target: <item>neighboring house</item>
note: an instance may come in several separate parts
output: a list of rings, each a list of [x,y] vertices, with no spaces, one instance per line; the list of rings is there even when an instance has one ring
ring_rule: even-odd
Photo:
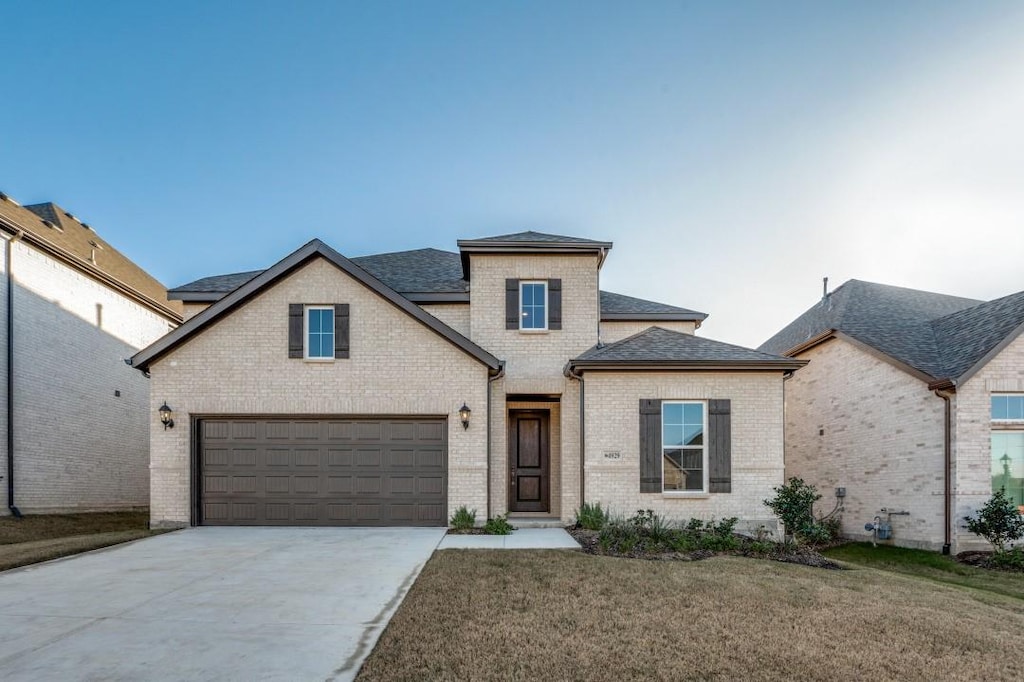
[[[963,518],[976,512],[997,489],[1004,488],[1017,505],[1024,505],[1024,310],[1024,292],[987,302],[861,281],[851,280],[828,295],[761,346],[761,350],[810,361],[786,385],[786,475],[802,477],[825,494],[825,506],[833,502],[834,488],[845,487],[843,530],[848,537],[869,538],[863,526],[878,516],[892,527],[892,543],[955,552],[985,544],[964,528]]]
[[[315,239],[267,270],[207,278],[170,291],[186,305],[187,323],[134,357],[133,364],[152,376],[152,521],[154,525],[442,525],[463,504],[483,517],[507,513],[536,522],[570,521],[583,500],[627,516],[646,508],[673,518],[740,516],[744,525],[777,527],[762,502],[783,479],[783,377],[804,363],[694,336],[705,314],[599,290],[599,275],[612,243],[527,232],[458,242],[460,253],[427,249],[349,259]],[[173,410],[174,427],[165,429],[156,414],[164,403]]]
[[[149,505],[149,382],[125,363],[127,358],[181,323],[180,304],[169,301],[163,286],[106,242],[94,230],[52,202],[24,207],[0,192],[0,242],[2,269],[2,328],[0,360],[6,382],[0,393],[0,421],[2,425],[3,514],[130,509]]]

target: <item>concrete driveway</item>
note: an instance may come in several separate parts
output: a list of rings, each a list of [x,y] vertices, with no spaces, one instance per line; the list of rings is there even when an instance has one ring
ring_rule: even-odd
[[[443,537],[445,529],[268,528],[193,528],[85,555],[0,574],[0,680],[345,680],[353,677],[428,558]]]

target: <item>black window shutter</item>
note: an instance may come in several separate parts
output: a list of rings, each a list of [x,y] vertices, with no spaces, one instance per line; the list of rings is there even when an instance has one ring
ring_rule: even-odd
[[[639,399],[639,427],[640,489],[640,493],[657,493],[662,492],[661,468],[661,399]]]
[[[289,304],[288,345],[288,358],[304,358],[304,341],[303,337],[304,325],[304,304]]]
[[[562,283],[561,279],[548,279],[548,302],[549,306],[548,317],[548,330],[562,330]]]
[[[349,358],[350,321],[349,304],[336,304],[334,307],[334,357],[337,359]]]
[[[519,316],[519,279],[506,279],[505,293],[506,317],[506,329],[519,329],[520,325]]]
[[[714,399],[708,401],[709,457],[709,493],[731,493],[731,401],[727,399]]]

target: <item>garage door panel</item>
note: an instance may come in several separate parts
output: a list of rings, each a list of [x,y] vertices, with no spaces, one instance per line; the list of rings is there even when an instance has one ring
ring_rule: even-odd
[[[199,447],[202,523],[213,525],[446,525],[446,429],[444,420],[402,419],[242,419],[202,420]]]

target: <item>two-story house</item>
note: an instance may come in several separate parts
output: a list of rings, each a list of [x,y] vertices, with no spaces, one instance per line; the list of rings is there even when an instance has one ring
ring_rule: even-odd
[[[156,525],[445,525],[452,512],[463,505],[479,514],[569,522],[582,502],[598,502],[618,514],[649,508],[672,518],[737,516],[748,526],[776,526],[762,502],[783,479],[783,379],[804,362],[696,337],[704,313],[599,290],[600,273],[612,243],[527,232],[458,242],[459,253],[425,249],[349,259],[315,239],[266,270],[205,278],[171,291],[186,306],[186,324],[133,357],[134,366],[152,376],[152,522]]]
[[[4,385],[0,390],[0,450],[3,463],[0,473],[6,502],[0,514],[117,510],[147,507],[149,496],[149,382],[124,361],[181,323],[180,303],[168,301],[166,288],[101,237],[92,227],[52,202],[24,206],[0,192],[0,321]]]

